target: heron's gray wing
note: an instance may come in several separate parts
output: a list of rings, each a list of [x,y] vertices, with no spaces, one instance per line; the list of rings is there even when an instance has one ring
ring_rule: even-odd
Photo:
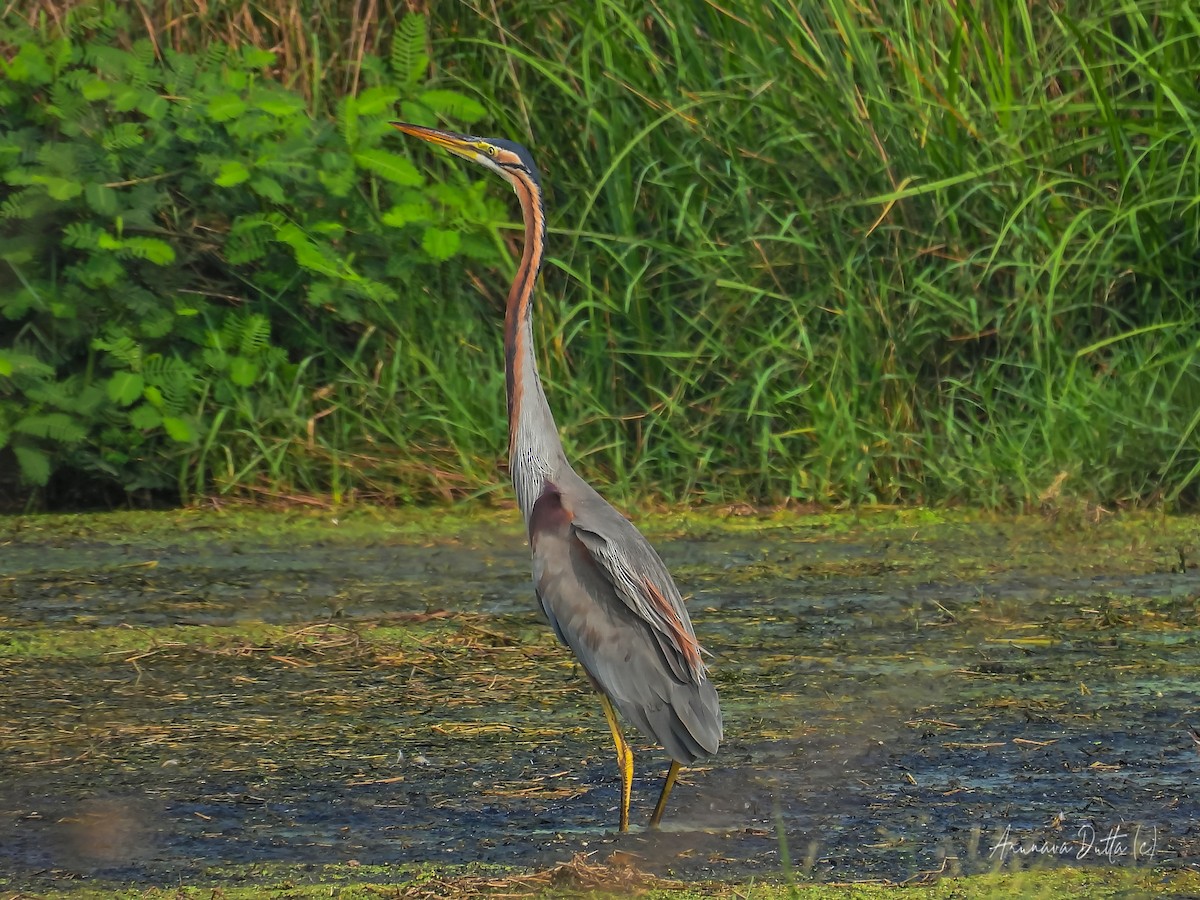
[[[594,515],[577,515],[572,522],[574,532],[618,597],[634,614],[650,626],[674,675],[682,680],[699,681],[705,674],[702,652],[679,591],[658,554],[635,527],[614,510],[607,522]]]

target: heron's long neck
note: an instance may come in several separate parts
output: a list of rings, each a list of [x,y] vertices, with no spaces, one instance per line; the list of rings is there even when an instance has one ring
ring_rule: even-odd
[[[525,244],[517,276],[510,290],[506,307],[505,330],[506,383],[509,420],[509,445],[510,471],[520,508],[527,523],[545,484],[565,459],[555,423],[546,399],[537,367],[533,344],[532,305],[535,284],[544,256],[545,220],[540,191],[530,179],[520,176],[513,181],[522,208],[525,230]]]

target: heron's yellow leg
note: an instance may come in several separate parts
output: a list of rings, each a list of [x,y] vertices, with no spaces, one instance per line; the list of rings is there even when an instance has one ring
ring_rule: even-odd
[[[623,736],[614,710],[610,701],[604,694],[600,694],[602,706],[613,736],[622,782],[622,798],[620,812],[620,832],[628,831],[629,812],[633,774],[633,754]]]
[[[650,825],[653,829],[658,827],[665,809],[667,801],[681,767],[678,762],[673,761],[665,778],[661,792],[650,821]]]

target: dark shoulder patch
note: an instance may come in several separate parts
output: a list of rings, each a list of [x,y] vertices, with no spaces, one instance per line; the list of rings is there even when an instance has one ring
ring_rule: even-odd
[[[560,493],[556,486],[548,482],[542,493],[535,502],[529,518],[528,530],[531,545],[536,545],[538,533],[563,533],[574,517],[563,506]]]

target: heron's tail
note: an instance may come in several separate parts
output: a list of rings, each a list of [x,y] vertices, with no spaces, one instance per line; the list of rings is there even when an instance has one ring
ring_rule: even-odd
[[[669,695],[658,702],[633,704],[632,708],[618,701],[618,708],[644,735],[662,745],[671,758],[682,765],[691,765],[699,759],[715,754],[723,736],[723,720],[716,691],[706,676],[697,683],[678,683],[673,680],[665,692]]]

